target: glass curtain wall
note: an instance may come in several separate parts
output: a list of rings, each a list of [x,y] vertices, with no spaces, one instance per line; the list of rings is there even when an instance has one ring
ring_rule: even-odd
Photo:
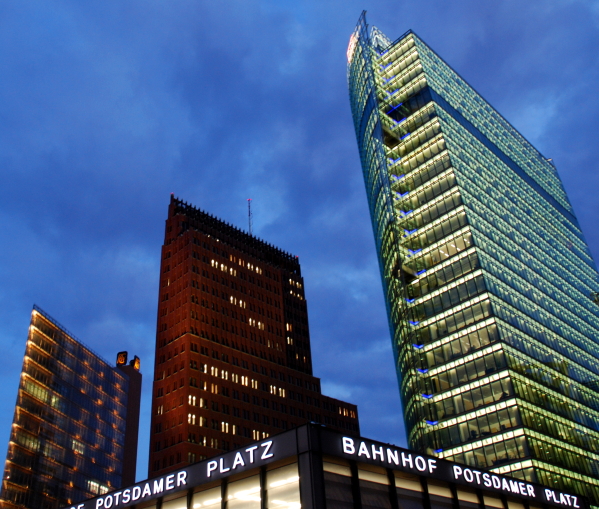
[[[363,13],[347,47],[350,98],[385,295],[409,443],[412,448],[450,459],[586,495],[599,504],[599,430],[597,397],[599,310],[591,295],[599,288],[597,270],[555,168],[415,34],[409,31],[393,43],[375,28],[369,28]]]
[[[125,428],[128,380],[116,370],[80,343],[39,308],[33,308],[7,456],[0,498],[0,507],[10,508],[53,509],[104,493],[120,486]]]
[[[298,467],[297,462],[282,466],[278,466],[262,471],[257,470],[251,471],[244,475],[202,486],[188,498],[187,493],[179,494],[173,498],[162,502],[161,509],[197,509],[201,508],[214,509],[272,509],[301,509]],[[145,508],[150,509],[157,507],[155,503]]]
[[[325,457],[323,463],[325,483],[326,509],[352,509],[357,506],[354,499],[359,499],[361,509],[457,509],[507,509],[502,499],[498,494],[478,492],[476,490],[461,486],[454,486],[439,480],[421,477],[395,470],[387,470],[383,468],[357,462],[355,473],[352,473],[350,463],[339,458]],[[506,501],[508,509],[525,509],[522,501],[508,497]],[[529,509],[542,509],[534,504],[528,504]]]

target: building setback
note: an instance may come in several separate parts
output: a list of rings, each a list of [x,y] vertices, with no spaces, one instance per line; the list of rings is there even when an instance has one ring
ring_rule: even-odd
[[[261,509],[268,508],[303,509],[517,509],[550,509],[556,507],[578,509],[589,509],[588,501],[574,494],[480,470],[367,439],[338,433],[314,424],[307,424],[300,427],[175,471],[84,502],[67,509],[121,509],[127,507],[138,509]]]
[[[80,342],[57,322],[35,305],[32,314],[0,495],[0,509],[53,509],[122,487],[135,481],[141,378],[139,371],[139,359],[135,357],[130,366],[126,365],[127,352],[121,352],[117,360],[118,366],[114,368]]]
[[[312,375],[312,369],[307,310],[299,262],[297,258],[250,235],[182,201],[171,196],[162,255],[159,297],[149,465],[149,475],[157,475],[311,421],[318,422],[350,434],[358,434],[357,406],[321,395],[319,379]]]
[[[393,43],[376,28],[369,29],[363,14],[350,40],[347,57],[350,98],[385,295],[409,443],[416,450],[586,495],[599,505],[599,398],[597,393],[599,325],[597,301],[598,273],[553,162],[544,157],[411,30]]]

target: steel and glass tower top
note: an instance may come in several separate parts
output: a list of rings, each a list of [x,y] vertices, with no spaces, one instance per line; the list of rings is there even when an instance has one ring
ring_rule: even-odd
[[[414,449],[589,496],[594,504],[599,504],[599,321],[596,295],[599,285],[597,270],[556,168],[411,30],[393,42],[374,27],[369,28],[363,13],[350,40],[347,54],[350,98],[385,295],[409,444]]]
[[[135,481],[141,381],[137,356],[127,367],[127,352],[119,352],[117,359],[117,367],[113,367],[77,339],[55,320],[35,305],[31,317],[0,494],[0,509],[56,509],[67,505],[76,507],[82,500],[109,492]]]

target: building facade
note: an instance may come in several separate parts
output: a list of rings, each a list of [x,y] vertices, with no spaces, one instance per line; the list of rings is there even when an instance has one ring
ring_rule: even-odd
[[[350,39],[347,56],[350,98],[383,284],[409,443],[416,450],[586,495],[599,505],[599,399],[597,395],[599,322],[596,295],[599,285],[596,268],[554,164],[544,157],[411,30],[393,42],[375,28],[368,28],[364,13]]]
[[[311,421],[319,422],[351,434],[358,434],[357,406],[321,395],[319,379],[312,375],[309,331],[304,286],[298,259],[186,203],[171,196],[162,255],[159,297],[149,465],[149,475],[157,475]]]
[[[178,469],[170,473],[84,502],[67,509],[119,509],[127,507],[142,509],[381,509],[550,509],[555,507],[579,509],[589,509],[588,501],[576,495],[548,487],[474,469],[464,465],[416,453],[387,444],[335,432],[318,425],[308,424],[207,460]]]
[[[120,352],[115,369],[79,341],[57,322],[38,307],[34,307],[32,314],[0,495],[0,509],[56,509],[117,488],[135,481],[141,376],[139,372],[139,360],[136,356],[131,366],[126,366],[126,352]]]

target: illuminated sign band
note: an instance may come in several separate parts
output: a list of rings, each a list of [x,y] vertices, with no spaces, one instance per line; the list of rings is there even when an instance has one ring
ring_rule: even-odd
[[[248,470],[264,466],[275,461],[311,452],[339,457],[362,463],[368,463],[421,476],[473,487],[488,492],[512,496],[549,505],[579,509],[588,509],[588,502],[575,495],[558,491],[536,484],[477,469],[390,445],[355,437],[348,437],[321,427],[306,425],[252,445],[200,462],[177,471],[99,496],[66,509],[122,509],[178,492],[182,492]]]
[[[272,440],[260,444],[260,446],[253,446],[241,451],[236,452],[232,464],[226,465],[224,457],[214,460],[209,461],[206,466],[206,474],[209,479],[211,477],[213,472],[217,471],[222,474],[235,470],[239,467],[244,467],[248,464],[253,464],[256,459],[266,460],[274,457],[274,453],[270,452],[273,442]],[[259,451],[262,447],[264,451]],[[247,453],[244,456],[243,452]]]
[[[385,456],[384,446],[371,444],[369,448],[364,441],[361,441],[357,447],[353,438],[343,437],[343,454],[354,455],[368,459],[378,460],[399,466],[401,461],[401,466],[414,470],[414,469],[421,473],[424,472],[432,473],[437,467],[437,459],[433,458],[425,458],[422,456],[416,456],[411,453],[401,452],[396,449],[387,447]]]
[[[68,508],[69,509],[118,509],[160,497],[166,494],[188,489],[237,472],[263,465],[282,457],[288,457],[297,453],[295,446],[295,440],[285,440],[284,436],[276,441],[272,439],[253,445],[244,449],[225,454],[215,458],[192,465],[185,469],[166,475],[139,483],[133,486],[106,494]]]
[[[562,505],[576,509],[581,509],[579,497],[515,479],[488,472],[481,471],[447,461],[414,453],[394,447],[348,437],[341,437],[341,449],[343,454],[359,461],[382,464],[389,468],[399,469],[420,475],[427,474],[448,481],[485,488],[489,490],[498,491],[548,503]]]
[[[159,496],[165,492],[187,485],[187,479],[188,475],[187,471],[183,470],[176,473],[165,476],[119,491],[96,498],[94,508],[97,509],[109,509],[114,508],[120,505],[125,505],[130,503],[144,500],[155,496]],[[80,504],[75,509],[84,509],[85,504]]]

